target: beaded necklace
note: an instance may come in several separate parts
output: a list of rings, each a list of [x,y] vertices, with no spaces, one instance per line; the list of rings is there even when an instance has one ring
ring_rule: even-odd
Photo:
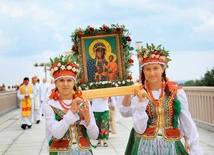
[[[63,109],[67,110],[71,109],[66,107],[66,106],[70,107],[72,103],[72,101],[70,104],[66,104],[63,100],[60,99],[58,100]]]

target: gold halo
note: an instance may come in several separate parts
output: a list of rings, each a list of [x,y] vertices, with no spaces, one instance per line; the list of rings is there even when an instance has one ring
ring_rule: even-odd
[[[114,59],[113,57],[113,62],[115,62],[117,58],[116,54],[112,53],[109,53],[105,55],[105,59],[109,62],[109,56],[112,55],[113,55]]]
[[[109,54],[110,52],[111,54],[111,46],[106,40],[100,39],[96,39],[98,40],[95,40],[90,44],[89,49],[89,53],[92,59],[96,58],[95,57],[94,46],[98,43],[103,43],[105,45],[106,49],[106,54],[105,55]]]

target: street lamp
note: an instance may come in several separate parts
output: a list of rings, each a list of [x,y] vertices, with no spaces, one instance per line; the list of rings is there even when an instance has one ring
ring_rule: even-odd
[[[142,41],[139,41],[135,42],[135,50],[140,50],[142,48],[143,44],[143,42]],[[141,75],[141,64],[139,62],[139,75]]]
[[[34,66],[37,67],[44,67],[45,77],[47,80],[47,67],[51,65],[48,63],[42,63],[38,64],[40,63],[35,63]]]

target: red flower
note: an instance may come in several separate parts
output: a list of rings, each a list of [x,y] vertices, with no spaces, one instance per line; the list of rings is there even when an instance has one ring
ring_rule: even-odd
[[[122,29],[119,27],[117,27],[116,30],[117,32],[122,33]]]
[[[93,27],[89,27],[88,30],[92,32],[94,31],[94,28]]]
[[[52,65],[53,68],[58,66],[58,63],[60,62],[57,62]]]
[[[134,63],[134,60],[130,58],[128,61],[130,63]]]
[[[82,98],[82,91],[81,91],[77,89],[75,92],[74,96],[73,94],[73,99],[75,99],[77,97]]]
[[[127,36],[126,39],[127,41],[131,41],[131,40],[130,36]]]
[[[103,32],[104,31],[105,31],[109,29],[109,27],[105,25],[102,27]]]
[[[79,81],[80,84],[83,84],[84,82],[83,78],[82,80],[81,78]]]
[[[82,30],[78,30],[78,32],[77,33],[79,37],[81,37],[83,33]]]
[[[76,49],[76,46],[74,44],[71,49],[73,51],[77,50]]]
[[[160,55],[160,51],[158,51],[157,50],[156,55]]]
[[[129,75],[127,78],[127,79],[132,80],[132,76]]]

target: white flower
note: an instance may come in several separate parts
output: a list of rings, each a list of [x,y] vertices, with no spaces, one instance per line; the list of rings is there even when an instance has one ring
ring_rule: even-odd
[[[120,80],[119,82],[118,80],[118,84],[121,84]]]
[[[65,70],[65,66],[63,65],[59,68],[61,68],[61,70]]]
[[[155,56],[155,54],[153,54],[152,53],[151,58],[154,58]]]
[[[84,88],[87,90],[90,88],[88,86]]]
[[[92,83],[88,84],[91,86],[94,84]]]
[[[166,57],[164,56],[160,56],[160,60],[161,59],[164,61]]]
[[[73,68],[69,65],[70,66],[67,66],[68,71],[69,70]]]
[[[83,89],[79,86],[78,89],[81,90]]]
[[[50,72],[50,76],[53,76],[54,71],[51,70]]]
[[[61,63],[58,63],[57,66],[60,67],[61,65]]]
[[[73,67],[72,70],[74,72],[76,72],[76,68]]]
[[[146,53],[143,57],[143,58],[147,58],[148,57]]]
[[[128,79],[127,78],[127,82],[130,82],[132,80]]]
[[[125,84],[125,81],[122,81],[122,84]]]
[[[147,49],[145,53],[147,54],[145,55],[148,55],[149,51]]]
[[[116,87],[118,87],[118,84],[115,84]]]
[[[156,53],[155,58],[159,58],[161,56],[157,54]]]
[[[58,69],[58,67],[54,67],[54,71],[57,71]]]

